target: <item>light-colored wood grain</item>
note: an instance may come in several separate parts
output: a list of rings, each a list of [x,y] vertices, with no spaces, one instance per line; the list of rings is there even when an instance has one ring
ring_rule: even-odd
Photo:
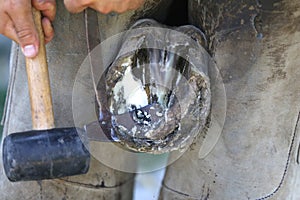
[[[33,129],[37,130],[48,129],[54,128],[54,119],[51,94],[49,77],[48,68],[46,57],[46,53],[44,41],[44,35],[41,23],[41,16],[40,12],[33,8],[33,15],[39,37],[39,52],[37,56],[33,58],[26,58],[26,66],[28,81],[28,86],[29,90],[31,107],[32,119],[32,123]]]

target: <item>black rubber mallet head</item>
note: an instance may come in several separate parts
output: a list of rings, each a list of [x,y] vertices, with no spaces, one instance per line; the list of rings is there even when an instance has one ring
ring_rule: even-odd
[[[5,172],[9,180],[14,182],[21,181],[51,179],[75,175],[83,174],[87,172],[89,168],[90,156],[88,151],[81,141],[76,128],[55,128],[57,129],[43,130],[36,130],[25,132],[11,134],[5,138],[3,146],[3,163]]]
[[[46,58],[46,52],[44,44],[44,37],[41,22],[41,13],[33,8],[33,15],[39,35],[40,42],[39,53],[34,59],[26,59],[26,66],[31,107],[32,121],[33,131],[11,134],[6,137],[3,144],[3,162],[5,173],[10,181],[18,181],[35,180],[50,179],[74,175],[83,174],[87,172],[89,168],[90,154],[81,141],[76,128],[64,128],[54,129],[54,120],[48,70]]]

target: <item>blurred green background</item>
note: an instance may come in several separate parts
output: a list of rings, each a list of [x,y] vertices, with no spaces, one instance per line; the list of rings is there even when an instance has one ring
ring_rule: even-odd
[[[1,35],[0,36],[0,119],[2,119],[3,112],[6,94],[7,88],[8,79],[9,69],[9,57],[10,53],[11,41],[5,37]],[[3,128],[0,124],[0,137],[2,137],[2,134]]]

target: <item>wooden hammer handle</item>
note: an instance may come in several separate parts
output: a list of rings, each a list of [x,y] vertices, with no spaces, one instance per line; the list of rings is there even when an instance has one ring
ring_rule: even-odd
[[[33,58],[26,58],[26,68],[28,80],[28,85],[30,98],[32,119],[32,123],[33,129],[37,130],[41,130],[54,128],[54,119],[51,94],[49,77],[48,68],[46,57],[46,53],[44,41],[44,35],[41,22],[41,12],[32,7],[33,18],[38,32],[39,40],[39,52],[37,56]]]

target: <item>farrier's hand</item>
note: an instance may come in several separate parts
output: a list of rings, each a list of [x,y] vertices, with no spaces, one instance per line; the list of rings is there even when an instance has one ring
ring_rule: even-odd
[[[41,11],[43,17],[42,24],[45,36],[45,43],[49,42],[54,36],[54,32],[51,23],[54,19],[56,12],[56,5],[55,0],[0,0],[0,33],[20,44],[23,52],[26,57],[34,57],[37,55],[39,43],[38,36],[33,20],[31,9],[33,5],[36,9]]]
[[[69,11],[73,13],[77,13],[80,12],[89,7],[99,12],[106,14],[110,12],[114,12],[121,13],[125,12],[129,10],[133,10],[138,8],[143,5],[143,4],[145,0],[64,0],[64,3],[66,7]]]

